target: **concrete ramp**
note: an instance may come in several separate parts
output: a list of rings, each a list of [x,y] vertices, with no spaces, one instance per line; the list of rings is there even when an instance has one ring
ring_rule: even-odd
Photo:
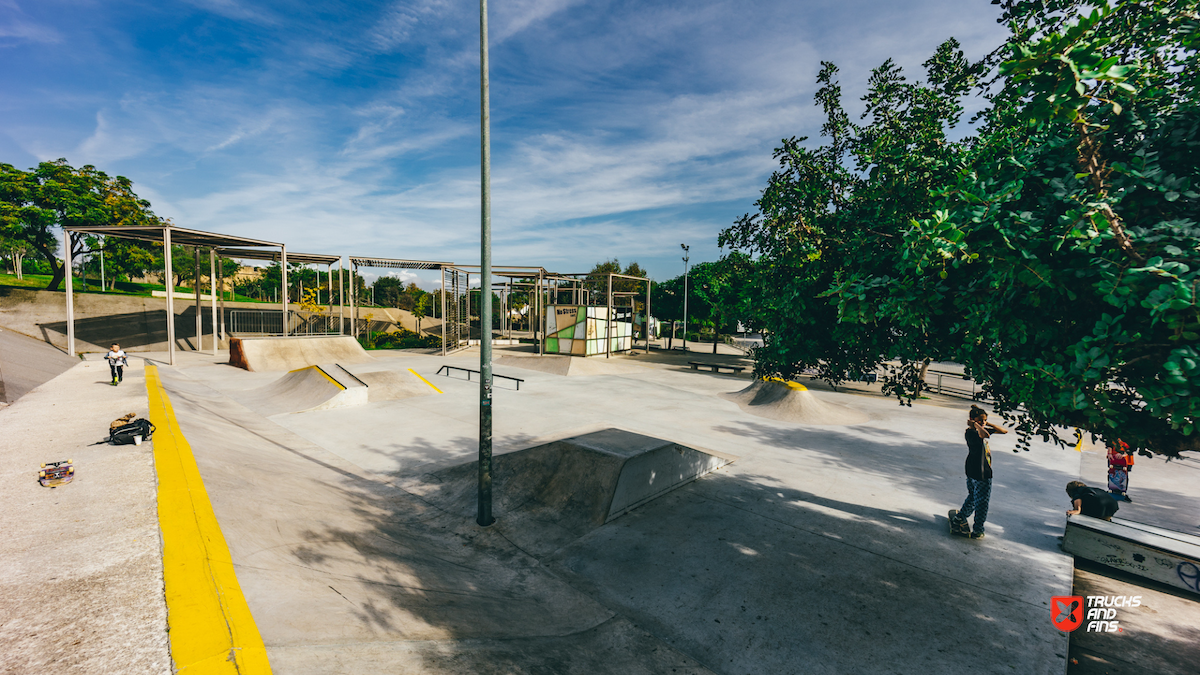
[[[735,457],[687,447],[672,442],[612,428],[493,457],[493,509],[500,529],[516,544],[537,555],[551,553],[590,531],[647,502],[733,461]],[[404,487],[442,508],[466,516],[475,513],[477,501],[477,464],[472,462],[422,476]]]
[[[611,375],[635,373],[644,373],[646,368],[619,360],[607,359],[602,356],[584,357],[561,355],[524,356],[504,355],[497,359],[497,364],[565,376],[580,376]]]
[[[1200,595],[1200,537],[1136,522],[1114,518],[1110,521],[1079,515],[1068,517],[1062,547],[1065,552]]]
[[[322,363],[337,363],[346,365],[373,362],[372,358],[355,339],[349,336],[309,336],[305,337],[292,337],[230,338],[230,364],[253,372],[272,371],[290,371]]]
[[[310,366],[291,371],[279,379],[263,387],[239,392],[231,392],[229,396],[263,416],[363,405],[369,401],[368,385],[334,363],[323,366]]]
[[[430,395],[436,393],[430,386],[409,373],[393,371],[377,371],[373,372],[360,372],[355,375],[369,387],[368,392],[368,401],[373,402],[404,399],[413,397]]]
[[[815,425],[850,425],[863,423],[869,420],[869,416],[863,412],[844,406],[822,400],[802,385],[794,382],[785,382],[778,380],[756,380],[753,384],[737,392],[721,394],[722,398],[735,402],[746,412],[769,419]]]

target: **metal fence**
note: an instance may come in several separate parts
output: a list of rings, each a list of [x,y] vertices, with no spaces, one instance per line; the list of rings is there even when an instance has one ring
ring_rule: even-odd
[[[281,310],[230,310],[228,318],[228,332],[232,335],[333,335],[342,334],[342,322],[337,315],[294,311],[289,310],[286,334],[284,327],[283,314]]]

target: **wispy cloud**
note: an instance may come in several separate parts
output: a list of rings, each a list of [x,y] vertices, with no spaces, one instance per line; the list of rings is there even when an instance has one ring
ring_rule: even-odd
[[[478,257],[478,16],[474,5],[438,0],[374,2],[333,0],[318,7],[295,0],[188,0],[159,7],[162,20],[181,21],[168,32],[132,13],[88,6],[53,22],[23,13],[13,0],[0,0],[0,44],[9,45],[19,26],[54,26],[40,33],[28,28],[10,48],[42,65],[25,73],[0,75],[8,88],[27,92],[17,105],[0,108],[0,124],[31,156],[90,163],[131,177],[160,213],[188,226],[287,241],[296,250],[471,261]],[[638,258],[660,277],[678,273],[675,251],[682,237],[693,243],[696,259],[716,255],[715,233],[750,207],[773,167],[772,150],[784,136],[815,135],[821,123],[811,99],[819,60],[838,61],[852,112],[870,69],[891,56],[912,73],[945,37],[957,36],[973,56],[981,55],[1004,37],[984,0],[920,0],[902,5],[861,0],[667,2],[659,0],[511,0],[491,5],[494,244],[498,260],[581,269],[604,257]],[[53,60],[43,43],[88,45],[76,52],[56,46]]]
[[[9,47],[23,43],[56,44],[62,42],[62,35],[56,30],[48,25],[31,20],[21,9],[16,0],[0,0],[0,47]]]

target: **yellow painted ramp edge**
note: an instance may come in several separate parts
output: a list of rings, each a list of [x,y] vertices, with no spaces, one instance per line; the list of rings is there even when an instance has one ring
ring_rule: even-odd
[[[171,654],[178,673],[190,675],[224,674],[257,675],[271,673],[264,644],[237,580],[229,551],[209,499],[190,447],[182,433],[155,366],[147,364],[145,374],[149,400],[149,416],[156,429],[152,442],[158,482],[158,512],[163,541],[163,565]]]

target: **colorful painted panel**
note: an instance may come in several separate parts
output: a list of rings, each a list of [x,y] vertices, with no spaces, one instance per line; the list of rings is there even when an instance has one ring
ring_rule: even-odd
[[[610,322],[605,317],[609,315],[607,307],[565,306],[547,306],[546,313],[547,338],[545,344],[545,353],[551,353],[592,356],[603,354],[609,351],[624,351],[632,348],[633,325],[627,321]]]

